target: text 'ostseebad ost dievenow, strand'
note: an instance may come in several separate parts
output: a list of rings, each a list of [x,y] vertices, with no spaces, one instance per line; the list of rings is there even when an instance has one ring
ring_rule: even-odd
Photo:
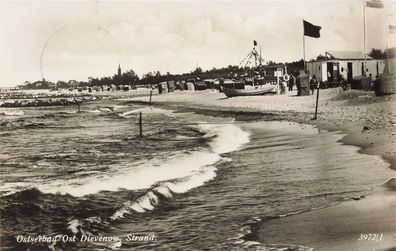
[[[74,235],[72,236],[68,235],[46,236],[45,235],[31,236],[17,235],[15,240],[19,243],[47,243],[60,242],[58,241],[65,242],[116,242],[120,241],[135,242],[154,242],[158,240],[155,234],[148,234],[150,235],[142,234],[129,234],[124,237],[112,236],[104,236],[84,235],[78,236]]]

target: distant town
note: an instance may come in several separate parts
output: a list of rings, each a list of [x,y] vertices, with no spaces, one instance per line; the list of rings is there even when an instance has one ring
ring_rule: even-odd
[[[11,89],[24,90],[22,89],[36,90],[45,89],[54,90],[58,89],[83,90],[95,90],[97,91],[106,89],[123,90],[135,89],[139,87],[151,87],[155,86],[159,83],[169,81],[176,81],[201,82],[206,79],[212,80],[221,78],[226,79],[230,79],[241,76],[258,74],[264,76],[266,82],[271,82],[275,80],[274,72],[280,67],[282,68],[287,67],[289,73],[293,73],[304,69],[304,62],[302,58],[301,60],[287,63],[279,63],[272,61],[268,61],[266,65],[261,65],[258,67],[253,68],[234,65],[230,65],[222,68],[214,68],[204,71],[199,67],[188,73],[179,74],[163,73],[156,71],[145,73],[140,79],[133,69],[122,71],[121,65],[118,65],[117,73],[112,76],[106,76],[99,78],[88,77],[88,81],[67,80],[69,81],[60,80],[53,82],[44,78],[40,80],[32,82],[27,81],[20,85]],[[382,60],[387,58],[387,54],[385,50],[372,48],[368,56],[372,59]],[[313,59],[307,63],[311,62],[324,61],[333,58],[325,53],[325,55],[319,54],[315,60]]]

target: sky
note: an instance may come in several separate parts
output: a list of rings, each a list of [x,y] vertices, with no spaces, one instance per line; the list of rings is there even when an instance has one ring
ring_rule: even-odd
[[[349,50],[363,50],[363,0],[321,0],[307,1],[299,0],[277,1],[106,1],[4,1],[0,2],[0,87],[13,86],[29,81],[35,81],[44,78],[50,81],[86,80],[90,77],[111,76],[115,74],[119,63],[123,71],[133,69],[140,77],[147,72],[159,71],[163,73],[180,73],[192,71],[198,66],[205,70],[239,64],[252,48],[255,39],[261,47],[262,56],[265,61],[287,62],[303,59],[303,19],[321,27],[321,38],[305,38],[307,61],[326,51]],[[366,8],[367,48],[386,48],[387,44],[396,45],[394,34],[387,39],[388,23],[395,24],[396,0],[384,1],[384,9]]]

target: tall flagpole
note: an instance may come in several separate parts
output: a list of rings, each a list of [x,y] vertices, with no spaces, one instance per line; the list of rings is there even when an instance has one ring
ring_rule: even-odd
[[[364,63],[363,76],[366,76],[366,0],[364,0],[363,9],[363,21],[364,37]]]
[[[304,73],[306,69],[306,64],[305,49],[305,36],[303,33],[303,52],[304,66]]]
[[[388,67],[387,66],[388,70],[387,68],[388,72],[386,73],[390,73],[389,57],[389,41],[390,27],[388,23],[388,29],[387,36],[386,40],[387,39],[386,55],[386,61],[387,59],[386,63]]]

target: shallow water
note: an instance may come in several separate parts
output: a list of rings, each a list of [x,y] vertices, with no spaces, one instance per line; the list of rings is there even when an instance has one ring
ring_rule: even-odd
[[[394,177],[394,173],[380,157],[358,154],[358,147],[343,145],[337,141],[344,136],[337,132],[320,131],[314,127],[285,122],[236,122],[231,118],[223,118],[144,107],[108,100],[89,104],[82,107],[82,113],[76,113],[75,108],[11,109],[1,111],[0,122],[0,192],[2,243],[3,249],[19,249],[31,247],[42,249],[52,245],[59,249],[115,249],[128,250],[132,248],[149,249],[220,249],[267,248],[257,243],[245,241],[247,235],[251,233],[250,224],[266,218],[281,216],[330,205],[357,196],[369,194],[371,189]],[[17,235],[76,236],[78,240],[82,235],[117,237],[116,241],[17,243]],[[156,240],[142,242],[128,241],[127,236],[132,234],[154,236]],[[139,138],[137,123],[139,111],[143,113],[144,137]]]

